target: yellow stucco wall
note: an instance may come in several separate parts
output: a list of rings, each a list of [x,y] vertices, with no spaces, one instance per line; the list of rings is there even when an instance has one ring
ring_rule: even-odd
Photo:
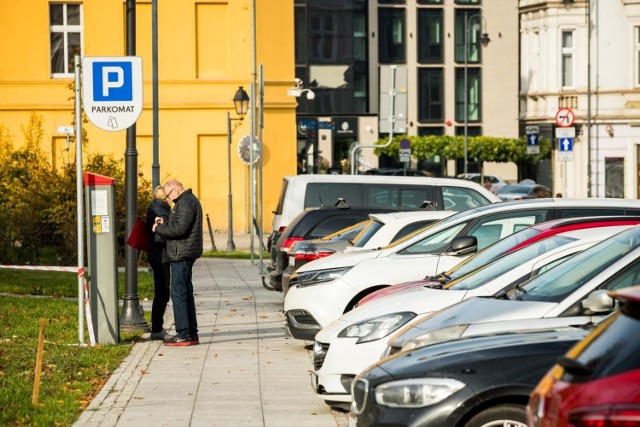
[[[294,79],[293,0],[230,0],[226,1],[158,0],[159,90],[159,157],[161,182],[170,177],[176,177],[198,194],[215,230],[227,231],[227,112],[236,117],[232,99],[238,87],[242,85],[250,95],[254,63],[264,69],[263,186],[264,232],[271,231],[272,210],[276,205],[283,175],[296,174],[295,100],[286,94]],[[44,116],[45,133],[42,147],[51,155],[53,164],[63,161],[64,136],[57,133],[57,127],[72,123],[74,106],[69,85],[74,78],[51,78],[49,61],[49,2],[42,0],[24,0],[12,2],[2,0],[0,18],[0,100],[0,124],[8,129],[18,147],[23,141],[21,127],[27,124],[32,111]],[[122,56],[126,54],[126,1],[83,1],[83,56]],[[143,58],[144,109],[136,124],[138,163],[145,177],[150,180],[153,148],[152,85],[151,0],[136,2],[136,55]],[[241,162],[236,152],[239,139],[251,131],[251,120],[248,114],[233,132],[231,149],[234,231],[249,231],[250,198],[249,168]],[[85,151],[111,153],[117,158],[125,158],[126,131],[108,132],[89,124],[84,126],[88,133],[89,143]],[[256,5],[256,27],[255,62],[253,55],[252,4]]]

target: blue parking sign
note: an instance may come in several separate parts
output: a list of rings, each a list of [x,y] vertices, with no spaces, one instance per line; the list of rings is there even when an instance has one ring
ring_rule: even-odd
[[[120,131],[128,128],[136,122],[142,112],[143,100],[142,58],[134,56],[126,56],[124,57],[84,57],[82,61],[82,82],[84,111],[91,122],[101,129],[111,131]]]
[[[132,66],[131,62],[112,61],[112,62],[92,62],[93,72],[93,98],[95,102],[103,101],[107,102],[128,101],[133,101],[133,89]]]

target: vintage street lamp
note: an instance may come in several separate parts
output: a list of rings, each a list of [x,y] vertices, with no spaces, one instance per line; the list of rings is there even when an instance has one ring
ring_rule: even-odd
[[[468,118],[469,114],[468,107],[468,68],[469,46],[469,34],[471,22],[474,18],[481,18],[485,28],[486,28],[486,19],[480,14],[474,14],[465,20],[465,26],[464,30],[465,34],[464,43],[464,176],[466,177],[468,173]],[[482,27],[481,29],[480,42],[484,48],[489,44],[490,40],[488,33],[482,31]]]
[[[228,239],[226,248],[227,252],[234,252],[236,247],[233,238],[233,218],[232,195],[231,161],[231,138],[232,132],[231,125],[231,121],[242,121],[249,108],[249,102],[250,98],[241,85],[233,98],[234,105],[236,113],[239,117],[237,118],[231,118],[229,112],[227,112],[227,123],[228,145],[227,149],[228,165]]]

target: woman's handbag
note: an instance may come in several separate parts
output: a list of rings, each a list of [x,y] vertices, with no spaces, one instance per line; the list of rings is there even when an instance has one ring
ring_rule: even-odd
[[[139,218],[135,222],[131,233],[126,242],[129,246],[133,247],[139,250],[146,251],[148,250],[149,242],[149,238],[146,230],[145,221]]]

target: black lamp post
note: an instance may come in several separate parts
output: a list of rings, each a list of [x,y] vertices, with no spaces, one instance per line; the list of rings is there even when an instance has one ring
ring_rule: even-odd
[[[228,156],[228,239],[226,248],[227,252],[234,252],[236,247],[233,238],[233,218],[232,195],[231,160],[231,138],[232,132],[231,125],[231,121],[242,121],[249,108],[249,96],[241,85],[233,98],[234,105],[236,113],[240,118],[231,118],[229,112],[227,112],[227,122],[228,144],[228,148],[227,152]]]
[[[466,19],[465,20],[465,26],[464,30],[465,34],[464,45],[464,176],[466,177],[468,173],[468,117],[469,113],[468,108],[468,68],[469,46],[469,34],[471,21],[475,18],[481,18],[486,28],[486,22],[484,18],[481,14],[475,14]],[[480,42],[484,48],[489,44],[490,40],[489,36],[486,32],[482,32],[480,38]]]

